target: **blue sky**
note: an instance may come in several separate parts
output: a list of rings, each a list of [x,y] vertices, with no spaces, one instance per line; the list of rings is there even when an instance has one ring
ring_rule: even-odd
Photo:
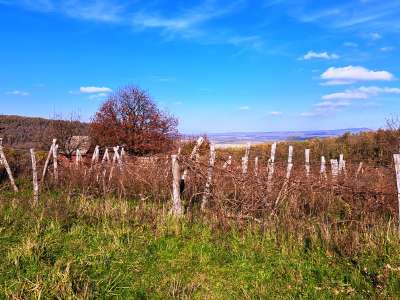
[[[179,118],[181,131],[188,133],[228,131],[260,131],[330,129],[354,127],[378,128],[384,126],[386,117],[399,115],[400,83],[400,0],[313,1],[309,0],[232,0],[169,1],[165,0],[86,0],[0,0],[0,113],[48,117],[56,113],[79,113],[83,119],[88,121],[108,94],[127,84],[136,84],[148,91],[159,105]]]

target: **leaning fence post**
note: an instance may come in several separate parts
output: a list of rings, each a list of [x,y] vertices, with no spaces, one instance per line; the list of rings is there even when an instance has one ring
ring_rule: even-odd
[[[31,158],[32,164],[32,170],[33,178],[32,176],[33,182],[33,188],[34,204],[37,204],[39,199],[39,189],[37,172],[36,163],[36,159],[34,149],[30,149]]]
[[[52,144],[48,153],[43,170],[42,175],[41,181],[43,182],[45,178],[49,162],[50,162],[50,159],[53,153],[53,148],[55,147],[57,139],[53,139]]]
[[[210,156],[209,163],[207,180],[203,197],[201,205],[201,210],[204,211],[208,202],[211,192],[212,178],[216,155],[215,152],[215,148],[214,144],[211,144],[210,147]]]
[[[54,178],[57,183],[58,180],[58,164],[57,157],[58,145],[55,145],[53,148],[53,164],[54,174]]]
[[[196,144],[193,149],[190,155],[189,160],[191,161],[195,159],[196,158],[197,160],[197,155],[200,148],[204,141],[204,139],[203,137],[199,137],[197,140]],[[183,172],[181,180],[185,181],[188,173],[188,168],[186,167]]]
[[[104,164],[107,160],[107,164],[108,163],[110,159],[109,155],[109,151],[108,148],[106,148],[103,156],[102,161],[101,163]]]
[[[399,232],[400,230],[400,154],[394,154],[394,159],[396,175],[397,186],[398,198],[398,206],[399,212],[398,210],[399,216]]]
[[[171,155],[173,180],[172,185],[173,191],[172,195],[173,205],[171,211],[171,212],[174,216],[178,216],[182,215],[182,208],[180,194],[180,182],[181,178],[180,173],[180,168],[178,159],[178,155]]]
[[[92,156],[91,162],[92,166],[93,164],[97,164],[99,159],[99,147],[97,144],[96,146]]]
[[[227,161],[226,160],[223,166],[223,169],[226,169],[231,165],[232,161],[232,157],[230,154]]]
[[[269,160],[268,161],[268,168],[267,187],[267,191],[270,192],[272,188],[272,180],[274,172],[275,155],[276,151],[276,146],[277,146],[276,142],[272,144],[271,149],[271,156]]]
[[[0,160],[3,164],[6,170],[12,186],[15,192],[18,192],[18,189],[16,185],[10,168],[5,156],[3,149],[2,142],[2,138],[0,138]]]
[[[310,171],[310,149],[305,149],[305,166],[306,176],[309,177]]]
[[[289,179],[290,177],[293,165],[292,161],[293,153],[293,146],[289,146],[288,155],[288,163],[287,168],[286,179]]]

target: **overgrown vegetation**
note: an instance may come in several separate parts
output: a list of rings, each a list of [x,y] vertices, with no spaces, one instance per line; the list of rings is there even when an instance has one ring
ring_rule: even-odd
[[[347,235],[355,230],[344,223],[338,231],[323,232],[318,223],[292,220],[303,227],[303,231],[294,231],[275,221],[271,227],[249,222],[242,224],[232,221],[220,222],[212,215],[196,215],[178,220],[171,219],[163,205],[129,199],[117,199],[112,197],[94,198],[79,196],[69,196],[60,192],[49,192],[42,196],[40,205],[32,209],[29,191],[16,197],[3,188],[1,193],[0,212],[0,297],[17,299],[114,298],[126,299],[167,298],[214,298],[218,299],[235,298],[275,298],[279,299],[296,298],[396,298],[400,293],[400,239],[393,222],[372,226],[370,230],[358,233],[359,252],[347,253],[336,241],[336,234]]]

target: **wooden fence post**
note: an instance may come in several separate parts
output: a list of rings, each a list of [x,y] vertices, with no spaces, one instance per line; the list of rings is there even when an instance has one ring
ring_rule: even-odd
[[[31,158],[32,164],[32,170],[33,178],[32,176],[33,182],[33,192],[34,202],[35,206],[38,202],[39,200],[39,189],[37,172],[36,163],[36,159],[34,149],[30,149]]]
[[[230,166],[232,162],[232,157],[230,154],[227,161],[226,160],[223,166],[223,169],[227,169],[229,166],[230,168]]]
[[[339,167],[338,160],[336,159],[332,159],[330,160],[331,166],[331,170],[332,178],[335,179],[336,179],[339,173],[339,169],[338,165]]]
[[[99,147],[97,144],[93,153],[91,161],[91,165],[93,166],[93,164],[97,164],[99,159]]]
[[[190,155],[189,160],[192,161],[195,159],[197,159],[197,155],[200,148],[204,141],[204,139],[203,137],[199,137],[197,140],[196,144],[192,150],[192,151]],[[188,172],[188,168],[185,168],[183,172],[182,177],[181,179],[184,181],[186,180]]]
[[[251,147],[250,143],[247,143],[245,151],[245,155],[246,156],[242,157],[242,172],[244,175],[247,174],[248,168],[248,164],[250,152],[250,147]]]
[[[58,145],[55,145],[53,148],[53,165],[54,175],[54,179],[57,183],[58,179],[58,162],[57,155],[58,149]]]
[[[320,172],[321,176],[322,176],[326,179],[327,179],[326,168],[326,161],[324,156],[321,156],[321,165]]]
[[[103,156],[101,164],[102,163],[103,165],[106,161],[108,162],[110,161],[109,152],[108,148],[106,148]]]
[[[360,162],[356,172],[355,177],[357,178],[361,171],[362,174],[363,162]]]
[[[309,177],[310,171],[310,149],[305,149],[305,166],[306,176]]]
[[[288,163],[287,168],[286,179],[289,179],[290,177],[293,166],[292,160],[293,158],[293,146],[289,146],[288,153]]]
[[[81,154],[80,149],[77,149],[76,152],[75,162],[76,166],[80,166],[79,165],[81,161]]]
[[[397,186],[398,198],[398,204],[399,222],[399,232],[400,230],[400,154],[394,154],[394,160],[396,175]]]
[[[211,144],[210,147],[210,155],[207,180],[205,187],[205,190],[202,201],[201,206],[201,210],[204,211],[208,202],[211,192],[212,180],[213,170],[215,162],[216,156],[215,152],[215,148],[214,144]]]
[[[258,175],[258,166],[259,158],[257,157],[255,157],[254,164],[254,174],[256,178]]]
[[[14,192],[18,192],[18,189],[16,185],[10,168],[4,153],[2,143],[2,138],[0,138],[0,160],[4,166],[8,175],[10,181],[13,188]]]
[[[172,215],[176,216],[180,216],[183,212],[181,203],[180,192],[180,182],[181,178],[180,173],[180,168],[178,159],[178,155],[171,155],[172,167],[172,172],[173,178],[172,187],[173,191],[172,195],[173,205],[171,211]]]
[[[268,168],[267,187],[267,191],[270,192],[272,188],[272,180],[274,172],[275,155],[276,151],[276,146],[277,146],[276,142],[272,144],[271,149],[271,156],[269,160],[268,161]]]
[[[44,181],[48,167],[48,165],[50,161],[50,159],[53,153],[53,148],[55,147],[57,139],[53,139],[52,144],[48,153],[43,170],[41,180],[41,184]]]
[[[344,159],[344,155],[342,154],[341,153],[339,157],[338,170],[338,175],[341,175],[342,171],[344,171],[344,163],[345,165]]]

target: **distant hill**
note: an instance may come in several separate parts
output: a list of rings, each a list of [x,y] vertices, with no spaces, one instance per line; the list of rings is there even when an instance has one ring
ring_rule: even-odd
[[[0,115],[0,135],[3,139],[3,145],[10,146],[17,148],[27,149],[33,147],[38,149],[42,148],[44,143],[48,143],[48,141],[51,137],[46,136],[49,132],[51,127],[56,122],[59,124],[68,121],[59,120],[55,120],[33,117],[27,117],[12,115]],[[82,135],[86,135],[88,130],[88,124],[80,122],[75,122],[77,129],[78,127],[78,132]]]
[[[345,128],[347,129],[327,130],[301,131],[291,131],[269,132],[243,132],[221,133],[215,133],[207,134],[208,138],[213,142],[217,144],[241,144],[250,142],[251,143],[256,143],[272,141],[300,141],[315,138],[337,137],[349,132],[354,134],[371,130],[367,128]]]

